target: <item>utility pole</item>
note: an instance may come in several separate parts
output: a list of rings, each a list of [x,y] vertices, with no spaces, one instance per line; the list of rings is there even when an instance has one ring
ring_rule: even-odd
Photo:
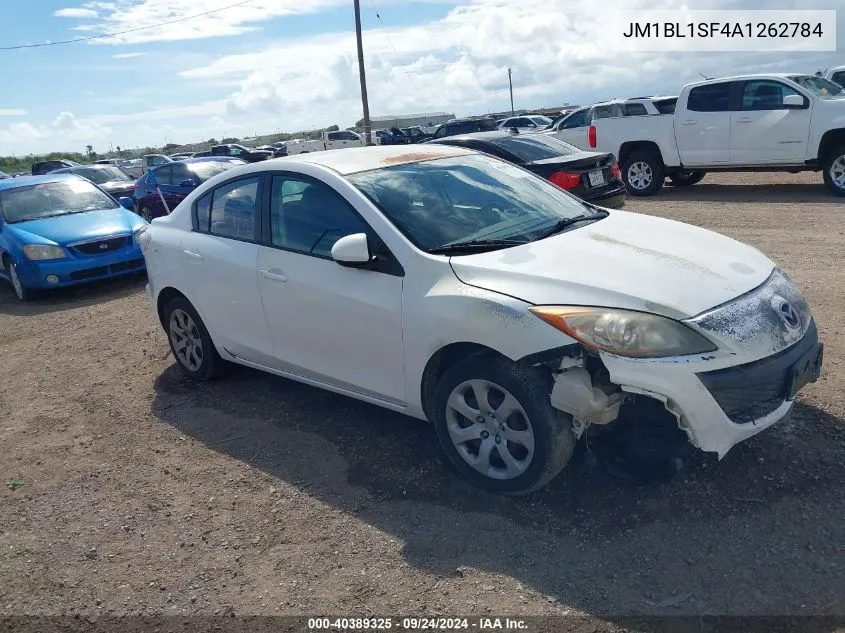
[[[508,66],[508,73],[510,93],[510,99],[512,116],[515,116],[514,107],[513,96],[512,75],[512,68]]]
[[[354,0],[354,6],[357,44],[357,49],[363,111],[364,136],[366,145],[371,145],[371,124],[369,111],[363,51],[359,0]]]

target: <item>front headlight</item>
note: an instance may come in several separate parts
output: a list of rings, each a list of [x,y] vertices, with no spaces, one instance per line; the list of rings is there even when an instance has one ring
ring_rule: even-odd
[[[677,321],[653,314],[626,310],[595,307],[536,306],[529,309],[535,315],[588,347],[621,356],[648,358],[677,356],[710,352],[717,349],[713,343],[687,326]]]
[[[24,245],[23,250],[27,258],[31,260],[41,260],[60,259],[66,257],[66,253],[63,248],[58,246],[46,245]]]

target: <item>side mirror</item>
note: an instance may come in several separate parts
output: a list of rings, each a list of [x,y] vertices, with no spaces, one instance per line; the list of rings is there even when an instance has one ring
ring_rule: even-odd
[[[792,94],[784,96],[783,101],[783,106],[786,108],[805,108],[804,98],[800,95],[795,94]]]
[[[534,123],[531,123],[527,126],[530,128],[535,128],[538,126]]]
[[[181,187],[194,187],[198,186],[198,183],[193,178],[189,178],[180,182],[179,185]]]
[[[371,258],[367,237],[365,233],[358,233],[345,236],[336,241],[331,250],[331,254],[334,261],[341,265],[351,267],[359,267],[370,262]]]
[[[129,197],[120,197],[118,200],[119,204],[124,208],[131,211],[134,211],[134,200]]]

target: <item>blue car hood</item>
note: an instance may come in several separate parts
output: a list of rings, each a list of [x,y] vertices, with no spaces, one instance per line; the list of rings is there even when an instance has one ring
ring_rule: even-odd
[[[139,216],[123,208],[84,212],[16,223],[8,225],[8,229],[25,243],[37,243],[42,241],[31,237],[36,236],[63,246],[74,242],[121,234],[129,234],[146,222]]]

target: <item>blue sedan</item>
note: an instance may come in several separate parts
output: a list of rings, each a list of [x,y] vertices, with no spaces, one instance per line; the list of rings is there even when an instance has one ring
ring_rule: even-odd
[[[0,277],[10,281],[20,301],[30,300],[38,290],[74,285],[141,271],[146,267],[134,234],[148,222],[119,204],[114,199],[88,180],[75,175],[49,174],[45,175],[0,180]],[[122,202],[131,207],[131,200],[125,197]]]

